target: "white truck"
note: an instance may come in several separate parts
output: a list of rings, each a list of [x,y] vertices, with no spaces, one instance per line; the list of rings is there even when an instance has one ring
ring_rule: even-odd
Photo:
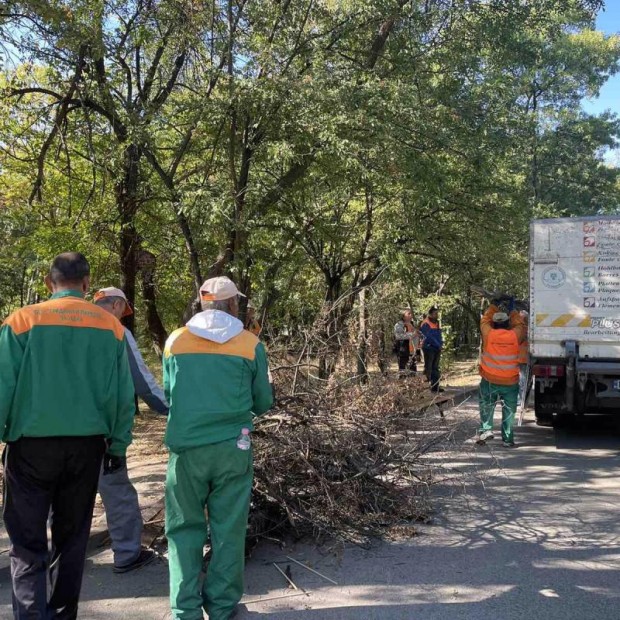
[[[552,425],[554,415],[620,412],[620,217],[606,216],[533,220],[530,227],[530,313],[529,334],[531,365],[534,382],[535,417],[539,425]]]

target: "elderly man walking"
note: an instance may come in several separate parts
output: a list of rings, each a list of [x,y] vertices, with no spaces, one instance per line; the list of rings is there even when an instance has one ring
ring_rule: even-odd
[[[227,620],[232,617],[243,592],[245,538],[253,475],[250,433],[253,429],[252,417],[264,414],[272,405],[272,391],[269,383],[266,353],[258,338],[245,329],[237,318],[239,291],[228,277],[219,277],[205,281],[200,290],[203,311],[169,337],[164,352],[164,387],[170,406],[165,442],[170,451],[166,485],[166,533],[169,545],[170,597],[173,618],[177,620],[203,620],[203,608],[211,620]],[[203,548],[209,532],[212,552],[205,580],[202,584]]]
[[[153,551],[142,548],[141,541],[143,522],[136,490],[129,478],[125,457],[112,457],[105,461],[99,481],[98,489],[106,512],[106,518],[114,556],[113,573],[124,573],[141,567],[153,561],[156,557]],[[130,331],[124,327],[129,362],[135,393],[153,410],[165,416],[168,412],[168,404],[161,388],[144,362],[135,339]],[[119,319],[134,313],[123,291],[114,287],[107,287],[99,290],[94,297],[95,304]]]
[[[45,283],[52,293],[51,300],[23,308],[8,317],[0,329],[0,426],[6,447],[3,458],[5,482],[4,521],[11,543],[10,551],[14,617],[20,619],[43,619],[72,620],[76,618],[87,544],[102,458],[123,458],[131,439],[134,409],[134,395],[122,326],[114,317],[82,299],[89,288],[89,264],[83,255],[74,252],[58,255],[53,262]],[[48,517],[51,525],[51,553],[48,549],[47,529]]]

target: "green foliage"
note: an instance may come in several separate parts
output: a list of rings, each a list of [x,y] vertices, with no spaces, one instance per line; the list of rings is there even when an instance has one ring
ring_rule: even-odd
[[[473,307],[467,291],[473,283],[526,295],[528,227],[530,217],[614,212],[620,195],[619,170],[603,163],[604,150],[615,147],[620,127],[615,116],[590,117],[580,112],[579,100],[596,94],[618,67],[620,38],[592,30],[601,2],[580,0],[537,0],[533,2],[459,2],[383,0],[309,3],[106,0],[11,1],[0,25],[7,42],[0,72],[0,228],[5,249],[0,265],[0,310],[4,313],[45,293],[38,284],[46,263],[58,250],[82,249],[92,260],[95,286],[127,282],[129,263],[143,251],[154,255],[157,310],[168,331],[180,324],[200,278],[229,272],[266,312],[268,332],[296,332],[322,320],[323,338],[335,338],[354,309],[359,291],[371,286],[369,298],[390,281],[401,298],[425,305],[434,298],[450,317]],[[141,332],[148,306],[136,301]],[[133,278],[143,278],[139,265]]]

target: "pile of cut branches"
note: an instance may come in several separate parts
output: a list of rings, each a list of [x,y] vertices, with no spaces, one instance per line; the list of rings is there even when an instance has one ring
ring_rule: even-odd
[[[367,386],[348,385],[279,399],[277,407],[258,422],[253,436],[255,455],[255,486],[250,521],[250,536],[276,538],[292,533],[299,536],[332,537],[365,545],[374,538],[389,536],[392,532],[412,530],[411,524],[429,518],[427,492],[433,478],[420,457],[447,440],[452,432],[435,412],[416,412],[416,403],[422,402],[425,385],[420,378],[408,378],[405,382],[394,378],[377,377]]]

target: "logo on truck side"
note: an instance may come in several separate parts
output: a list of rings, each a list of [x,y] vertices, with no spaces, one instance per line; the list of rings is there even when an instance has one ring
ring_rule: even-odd
[[[544,285],[548,288],[557,289],[564,285],[566,281],[566,274],[564,270],[556,266],[546,268],[542,274],[542,281]]]
[[[591,317],[591,327],[594,328],[605,329],[617,331],[620,331],[620,319],[609,318],[605,317]]]

